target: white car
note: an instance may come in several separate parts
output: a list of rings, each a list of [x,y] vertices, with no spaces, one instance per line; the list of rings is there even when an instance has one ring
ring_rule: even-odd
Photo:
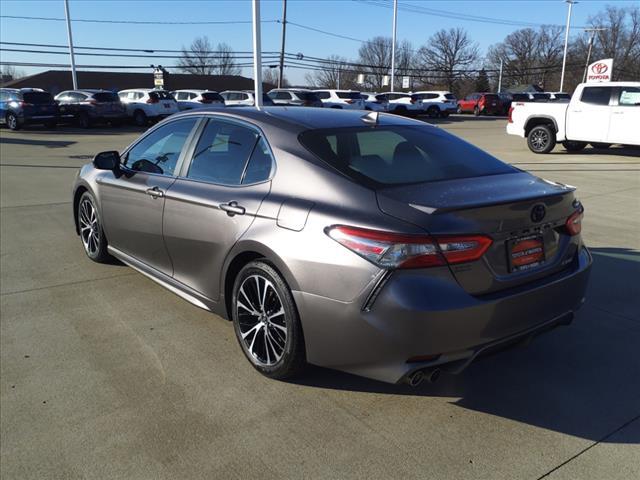
[[[180,111],[209,107],[222,107],[225,105],[224,100],[218,92],[206,90],[185,90],[172,91],[171,93],[177,102]]]
[[[640,146],[640,82],[579,83],[569,102],[526,102],[514,101],[510,107],[506,133],[526,138],[529,149],[535,153],[548,153],[553,149],[557,142],[561,142],[567,151],[580,151],[589,143],[596,148],[606,148],[613,144],[619,144]]]
[[[387,112],[402,115],[419,115],[424,113],[424,109],[423,102],[413,95],[403,92],[386,92],[382,94],[388,101],[388,105]]]
[[[156,89],[130,89],[117,92],[121,101],[125,106],[128,116],[133,118],[135,124],[141,126],[146,125],[150,120],[153,121],[159,120],[179,111],[176,101],[168,91]]]
[[[298,89],[284,88],[282,89],[274,89],[269,91],[268,95],[274,103],[276,105],[291,106],[323,107],[323,104],[316,94],[312,91],[307,89]]]
[[[446,117],[453,113],[457,113],[457,99],[454,94],[448,91],[418,91],[413,93],[423,104],[423,108],[428,115],[433,118],[440,116],[441,117]]]
[[[246,91],[229,90],[219,93],[224,100],[226,106],[255,106],[255,95],[253,91],[246,90]],[[267,94],[263,93],[263,106],[273,106],[274,104]]]
[[[365,110],[378,111],[386,112],[388,109],[388,105],[389,103],[385,96],[380,94],[365,92],[361,92],[361,95],[365,103]]]
[[[349,90],[344,90],[326,89],[324,90],[313,90],[315,92],[322,102],[324,107],[340,109],[346,109],[365,110],[365,103],[359,91]]]

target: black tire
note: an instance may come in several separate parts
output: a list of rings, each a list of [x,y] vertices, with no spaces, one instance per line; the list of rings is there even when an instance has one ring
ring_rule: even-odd
[[[595,142],[591,142],[591,146],[596,149],[606,149],[610,148],[612,144],[606,143]]]
[[[480,110],[478,106],[475,106],[473,112],[474,116],[479,116],[480,114]]]
[[[527,143],[530,150],[537,154],[545,154],[550,152],[555,147],[556,141],[555,133],[549,125],[536,125],[529,133],[527,137]]]
[[[49,129],[56,129],[57,127],[57,121],[50,121],[45,124],[45,127]]]
[[[577,152],[582,150],[586,147],[587,143],[586,142],[572,141],[565,141],[562,145],[567,151],[572,152]]]
[[[256,370],[269,378],[278,379],[290,378],[302,371],[306,364],[303,332],[296,307],[289,288],[281,275],[266,260],[256,260],[246,265],[238,274],[234,283],[232,301],[232,316],[236,337],[246,357]],[[274,313],[275,308],[283,314],[268,316]],[[274,355],[274,361],[270,361],[270,353]],[[259,301],[260,297],[264,299],[261,306]]]
[[[91,127],[91,121],[88,114],[85,112],[80,112],[77,117],[78,126],[83,129],[87,129]]]
[[[440,114],[442,118],[446,118],[451,114],[447,111],[442,111]]]
[[[407,115],[408,111],[406,107],[407,106],[400,105],[394,109],[392,113],[399,115]]]
[[[140,110],[136,110],[134,113],[133,118],[134,124],[138,126],[146,126],[148,122],[148,120],[147,116],[144,111]]]
[[[440,114],[440,109],[436,106],[432,106],[427,109],[427,112],[426,112],[430,119],[431,118],[437,118]]]
[[[86,254],[92,260],[98,263],[111,263],[113,258],[108,252],[108,243],[102,227],[102,221],[93,195],[87,191],[83,193],[79,201],[76,214],[81,241]],[[85,204],[89,204],[93,210],[93,217],[89,210],[85,209]],[[89,230],[86,230],[87,225],[91,225]],[[93,235],[93,241],[90,239]]]
[[[12,112],[8,112],[10,113],[7,113],[5,119],[7,126],[10,130],[19,130],[21,127],[19,123],[18,118],[16,114]]]

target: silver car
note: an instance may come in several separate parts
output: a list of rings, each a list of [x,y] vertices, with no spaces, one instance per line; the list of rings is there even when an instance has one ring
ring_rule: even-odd
[[[592,260],[580,237],[583,209],[572,187],[544,180],[502,162],[445,131],[422,122],[393,115],[328,109],[274,107],[261,109],[196,110],[175,115],[152,128],[122,152],[102,152],[81,169],[72,193],[76,228],[88,257],[102,263],[114,256],[195,305],[232,320],[241,349],[255,368],[271,378],[287,378],[299,372],[307,362],[389,382],[435,380],[441,371],[458,373],[479,355],[569,322],[583,301]]]

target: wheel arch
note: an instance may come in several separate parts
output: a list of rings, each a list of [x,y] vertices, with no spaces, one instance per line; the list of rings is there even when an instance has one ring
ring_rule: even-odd
[[[78,211],[80,200],[82,196],[85,192],[90,191],[88,187],[82,184],[76,188],[74,193],[73,200],[73,213],[75,229],[77,235],[81,234],[79,231],[78,216]]]
[[[527,119],[524,130],[525,134],[525,138],[529,136],[530,131],[535,127],[541,125],[549,125],[557,135],[558,131],[558,127],[556,121],[553,117],[547,116],[535,116]]]

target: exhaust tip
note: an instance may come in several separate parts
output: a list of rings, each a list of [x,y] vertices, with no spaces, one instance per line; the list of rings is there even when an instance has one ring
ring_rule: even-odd
[[[412,387],[416,387],[421,384],[424,379],[425,375],[422,371],[417,371],[413,373],[408,377],[408,384]]]
[[[435,369],[419,370],[411,374],[407,378],[407,382],[410,386],[415,387],[419,385],[425,380],[429,383],[434,383],[440,378],[441,370],[437,368],[433,368]]]

